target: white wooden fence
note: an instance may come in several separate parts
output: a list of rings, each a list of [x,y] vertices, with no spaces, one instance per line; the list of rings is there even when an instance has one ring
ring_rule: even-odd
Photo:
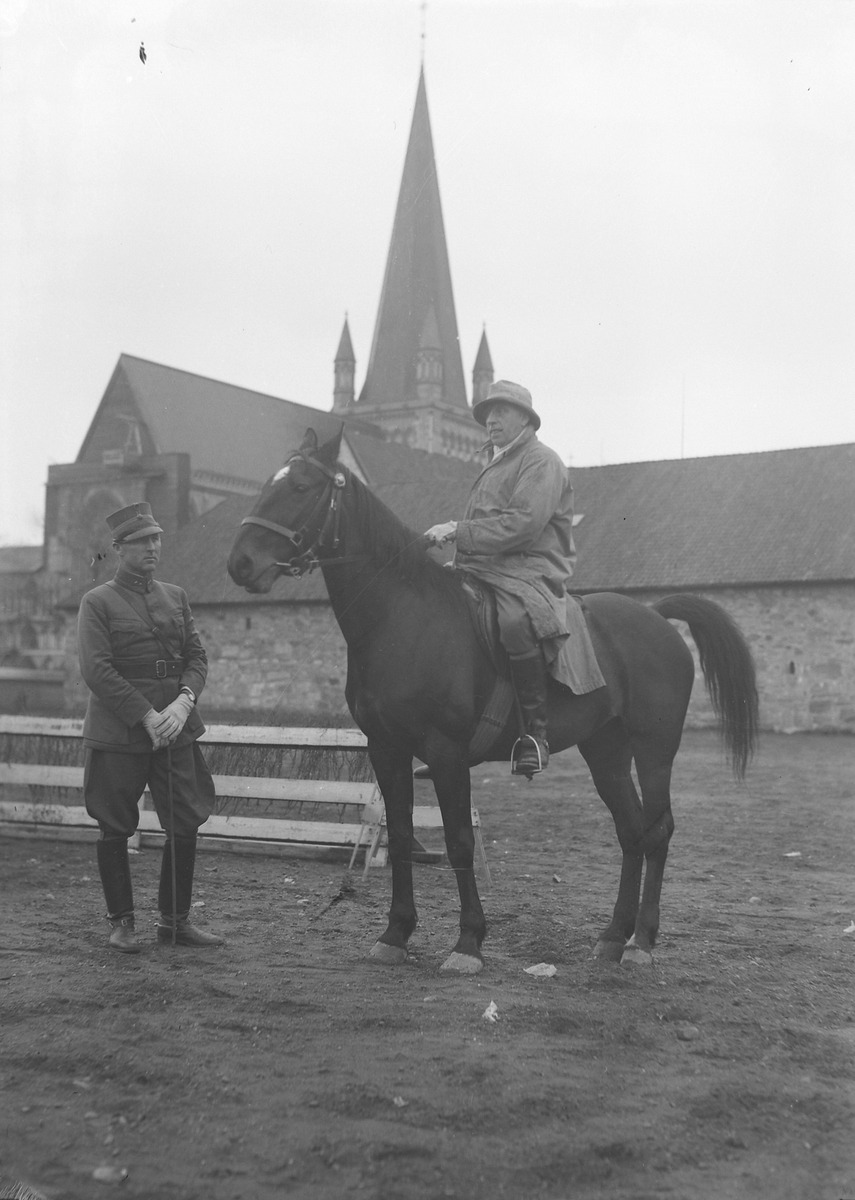
[[[212,814],[199,830],[200,849],[228,849],[236,852],[287,854],[309,849],[351,848],[351,868],[361,847],[365,848],[365,867],[386,865],[385,806],[376,783],[213,775],[216,795],[253,800],[353,807],[357,818],[348,822]],[[3,785],[56,787],[83,790],[83,767],[0,761],[0,836],[39,837],[66,840],[92,839],[98,828],[83,806],[1,798]],[[209,725],[201,743],[300,749],[313,748],[349,750],[366,748],[366,739],[359,730]],[[0,734],[81,739],[82,720],[0,715]],[[164,836],[147,791],[141,800],[139,831],[131,845],[159,845]],[[442,828],[442,819],[437,805],[415,805],[413,816],[415,829]],[[489,880],[478,811],[471,809],[479,857]]]

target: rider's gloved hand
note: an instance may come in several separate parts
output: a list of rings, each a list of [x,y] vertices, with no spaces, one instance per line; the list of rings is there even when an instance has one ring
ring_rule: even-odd
[[[426,541],[429,546],[441,546],[447,542],[452,542],[456,541],[457,525],[454,521],[436,525],[427,530],[424,536]]]

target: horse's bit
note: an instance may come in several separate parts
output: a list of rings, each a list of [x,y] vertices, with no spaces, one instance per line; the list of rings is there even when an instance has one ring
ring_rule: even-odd
[[[250,515],[242,520],[241,525],[253,524],[279,534],[292,542],[297,551],[288,561],[275,563],[282,571],[294,577],[300,577],[322,565],[315,551],[325,547],[327,535],[332,525],[332,537],[331,548],[334,552],[339,546],[340,511],[339,501],[347,480],[343,472],[330,470],[327,466],[302,450],[287,461],[286,466],[301,457],[306,463],[320,470],[329,480],[317,502],[299,530],[294,530],[261,517]],[[314,540],[305,549],[301,549],[310,534],[310,526],[328,504],[326,515]],[[331,561],[339,562],[350,561],[340,558]]]

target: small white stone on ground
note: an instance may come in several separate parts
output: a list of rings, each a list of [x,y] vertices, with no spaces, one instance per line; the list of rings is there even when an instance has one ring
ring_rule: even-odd
[[[102,1183],[116,1183],[124,1181],[128,1176],[128,1171],[124,1168],[113,1166],[103,1166],[96,1169],[93,1173],[93,1179]]]

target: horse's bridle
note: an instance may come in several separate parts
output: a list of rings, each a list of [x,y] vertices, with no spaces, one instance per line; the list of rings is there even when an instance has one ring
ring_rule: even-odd
[[[334,471],[305,451],[300,451],[287,460],[285,466],[299,458],[322,472],[329,479],[317,502],[299,529],[294,530],[272,521],[253,515],[246,516],[241,523],[255,525],[276,533],[292,542],[298,551],[288,561],[274,563],[280,570],[296,578],[319,567],[322,563],[315,552],[325,546],[328,532],[332,529],[331,549],[335,551],[339,544],[340,511],[339,502],[343,490],[346,485],[346,477],[342,471]],[[305,549],[301,549],[310,534],[311,526],[322,510],[327,505],[327,512],[315,538]],[[344,562],[343,557],[332,561]]]

